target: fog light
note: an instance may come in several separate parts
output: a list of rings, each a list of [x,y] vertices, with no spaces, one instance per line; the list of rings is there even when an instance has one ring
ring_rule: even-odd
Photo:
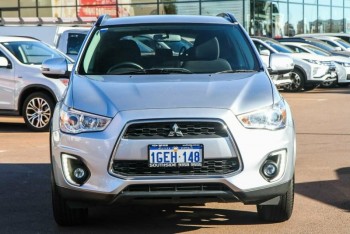
[[[266,161],[264,165],[263,166],[262,171],[265,177],[270,178],[268,179],[275,177],[277,175],[278,171],[278,167],[276,163],[272,161]]]
[[[81,159],[77,157],[70,155],[66,154],[62,154],[62,167],[65,178],[68,182],[69,183],[76,186],[80,186],[86,182],[90,175],[90,173],[88,169]]]
[[[85,175],[86,174],[84,170],[85,169],[79,168],[78,168],[74,170],[74,176],[78,179],[82,179]]]

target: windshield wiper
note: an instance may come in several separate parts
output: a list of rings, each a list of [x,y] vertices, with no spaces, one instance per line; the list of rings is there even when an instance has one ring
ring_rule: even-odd
[[[169,74],[174,73],[187,74],[191,74],[192,72],[187,69],[183,68],[152,68],[150,69],[145,69],[145,72],[148,74]]]
[[[192,72],[184,68],[153,68],[149,69],[141,69],[128,71],[116,72],[111,72],[107,74],[121,75],[125,75],[142,74],[170,74],[174,73],[185,74],[191,74]]]
[[[257,70],[253,70],[241,69],[236,69],[234,70],[228,70],[217,72],[214,74],[229,73],[246,73],[253,72],[257,72]]]
[[[125,71],[119,72],[109,72],[106,74],[111,75],[125,75],[140,74],[147,74],[146,70],[144,69],[140,69],[138,70]]]

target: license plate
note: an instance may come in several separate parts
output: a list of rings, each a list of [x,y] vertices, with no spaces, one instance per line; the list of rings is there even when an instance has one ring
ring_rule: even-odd
[[[149,167],[185,167],[202,166],[203,158],[203,148],[204,148],[202,144],[190,144],[178,145],[159,144],[155,145],[148,145],[149,157]]]

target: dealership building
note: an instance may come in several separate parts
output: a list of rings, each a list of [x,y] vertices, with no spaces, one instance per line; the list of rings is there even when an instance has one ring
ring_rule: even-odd
[[[345,32],[350,33],[350,0],[297,0],[275,1],[253,0],[16,0],[14,1],[0,1],[0,9],[1,25],[20,24],[36,24],[40,25],[62,23],[82,23],[92,21],[99,15],[104,14],[109,14],[114,17],[123,17],[135,15],[164,14],[211,15],[215,15],[222,12],[230,12],[234,14],[239,21],[251,35],[275,37],[286,36],[291,36],[301,33],[332,32]]]

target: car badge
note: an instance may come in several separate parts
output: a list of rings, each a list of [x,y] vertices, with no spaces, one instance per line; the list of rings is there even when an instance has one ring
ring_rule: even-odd
[[[171,137],[177,136],[178,137],[183,137],[183,134],[180,129],[178,125],[176,123],[172,126],[172,130],[169,132],[168,136]]]

